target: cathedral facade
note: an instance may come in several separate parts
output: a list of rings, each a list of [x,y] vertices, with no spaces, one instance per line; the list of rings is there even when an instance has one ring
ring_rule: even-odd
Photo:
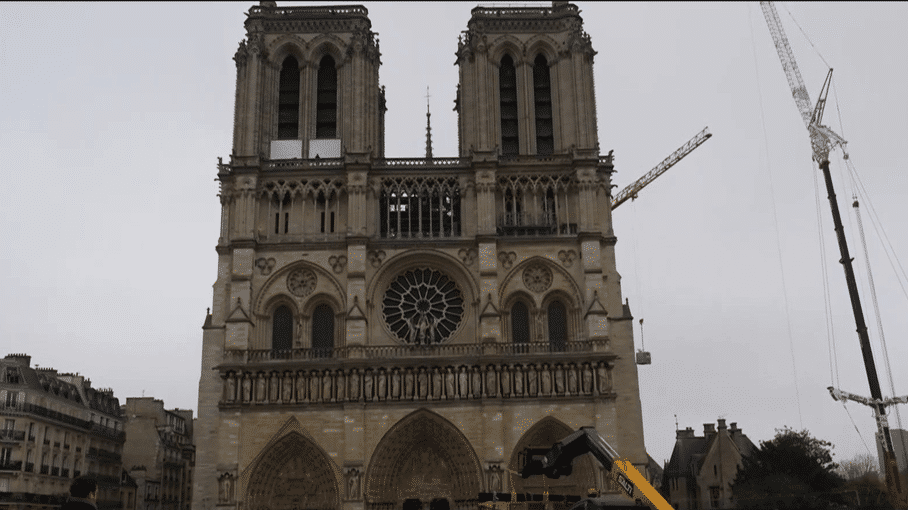
[[[218,168],[222,215],[213,306],[204,323],[192,509],[196,510],[419,510],[476,509],[478,493],[495,491],[585,496],[591,488],[608,492],[601,467],[589,456],[578,460],[570,476],[549,480],[516,476],[520,452],[527,447],[547,447],[582,426],[592,426],[642,471],[647,462],[629,308],[622,303],[611,215],[611,153],[601,156],[597,136],[592,47],[576,5],[555,1],[551,7],[476,7],[457,48],[456,109],[458,113],[459,155],[447,157],[386,158],[384,154],[384,90],[379,83],[380,51],[364,6],[279,7],[264,2],[249,9],[245,37],[235,55],[237,74],[233,152]],[[559,506],[544,501],[525,504],[537,508]]]

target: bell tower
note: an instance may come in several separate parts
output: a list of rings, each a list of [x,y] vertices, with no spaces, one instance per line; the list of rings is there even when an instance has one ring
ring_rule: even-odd
[[[463,157],[471,152],[491,152],[501,156],[562,154],[575,150],[598,150],[595,99],[593,81],[593,58],[595,54],[588,35],[583,31],[578,6],[564,2],[554,2],[552,7],[528,9],[476,7],[458,45],[457,58],[460,74],[457,108],[459,115],[460,152]]]
[[[332,7],[279,7],[264,2],[250,9],[245,25],[247,36],[240,44],[234,58],[237,68],[237,79],[232,164],[253,166],[263,158],[273,160],[283,159],[339,157],[346,153],[383,157],[382,129],[384,109],[384,95],[378,83],[380,60],[378,41],[364,7],[358,6]]]

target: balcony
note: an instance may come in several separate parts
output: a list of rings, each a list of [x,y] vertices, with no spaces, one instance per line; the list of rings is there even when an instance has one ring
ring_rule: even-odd
[[[499,216],[497,226],[497,234],[501,236],[541,236],[564,235],[577,235],[577,223],[558,223],[554,213],[548,213],[544,212],[536,214],[523,212],[509,213]]]
[[[30,463],[26,463],[25,470],[27,472],[34,472],[34,463],[28,462]]]
[[[0,471],[20,471],[22,467],[22,460],[16,461],[10,461],[8,460],[4,462],[0,462]]]
[[[45,465],[42,465],[40,469],[40,474],[45,475],[49,474],[50,470],[49,466]]]
[[[25,435],[25,431],[14,430],[8,429],[2,429],[0,432],[0,441],[5,442],[20,442],[24,441]]]

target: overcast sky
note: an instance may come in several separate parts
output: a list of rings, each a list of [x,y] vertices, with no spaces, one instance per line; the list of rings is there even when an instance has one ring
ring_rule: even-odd
[[[645,318],[643,339],[654,363],[639,368],[646,446],[657,461],[670,458],[676,424],[697,430],[720,417],[737,424],[755,442],[772,438],[775,429],[788,425],[834,443],[837,461],[872,449],[875,426],[869,409],[854,403],[844,409],[825,390],[832,382],[853,393],[870,395],[824,189],[820,191],[819,226],[809,141],[757,3],[664,4],[579,3],[596,51],[595,79],[601,152],[614,149],[619,189],[634,181],[707,125],[715,136],[613,214],[622,289],[636,318]],[[236,50],[249,4],[2,3],[0,7],[0,232],[0,338],[1,354],[27,352],[33,364],[86,375],[96,387],[112,387],[120,401],[143,394],[163,399],[167,407],[197,408],[203,318],[212,300],[220,210],[215,164],[231,152]],[[777,7],[813,102],[828,71],[818,51],[836,71],[824,120],[848,140],[850,156],[901,265],[908,267],[908,182],[905,165],[908,63],[908,4],[794,3]],[[456,116],[452,110],[457,80],[454,51],[475,4],[366,4],[382,50],[381,83],[388,88],[387,156],[416,157],[424,155],[426,85],[431,89],[434,155],[456,156]],[[908,300],[887,258],[865,202],[862,216],[897,395],[908,394]],[[891,395],[851,201],[853,185],[838,151],[831,159],[833,173],[885,395]],[[823,233],[837,365],[830,369],[819,234]],[[788,10],[816,47],[816,51],[793,22]],[[902,406],[903,423],[908,429],[908,407]],[[635,319],[635,340],[640,347],[640,327]]]

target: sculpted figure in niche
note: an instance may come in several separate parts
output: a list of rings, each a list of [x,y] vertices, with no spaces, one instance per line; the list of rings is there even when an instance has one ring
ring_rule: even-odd
[[[236,388],[236,384],[235,373],[231,372],[227,374],[225,385],[226,387],[225,391],[226,393],[225,397],[225,401],[229,402],[233,402],[235,400]]]
[[[538,376],[536,367],[534,364],[530,364],[527,368],[527,391],[530,396],[536,396],[538,391]]]
[[[318,371],[312,370],[309,375],[309,392],[310,402],[315,403],[320,401],[320,379]]]
[[[471,370],[471,381],[472,397],[475,399],[480,399],[482,394],[481,393],[481,389],[482,383],[480,367],[474,365]]]
[[[272,402],[277,402],[279,399],[279,378],[277,372],[272,372],[270,378],[269,382],[270,400]]]
[[[401,378],[399,370],[395,367],[392,372],[392,398],[396,400],[401,398]]]
[[[565,393],[565,383],[564,372],[562,364],[556,365],[555,378],[555,390],[557,394],[561,395]]]
[[[418,389],[418,399],[425,399],[428,394],[428,376],[425,371],[424,367],[420,367],[417,377]]]
[[[509,366],[506,365],[502,367],[500,375],[500,381],[502,396],[505,397],[509,397],[511,392],[511,371]]]
[[[345,392],[346,385],[345,382],[345,372],[341,369],[337,369],[334,374],[336,378],[335,381],[336,401],[342,402],[346,399]]]
[[[489,470],[489,484],[490,490],[495,491],[501,491],[501,470],[496,466],[492,466]]]
[[[456,385],[456,377],[451,366],[445,368],[445,399],[456,399],[456,393],[455,389]]]
[[[584,362],[582,370],[582,390],[584,394],[591,394],[592,392],[593,374],[589,364]]]
[[[348,477],[348,499],[352,500],[356,500],[360,499],[360,493],[359,470],[354,469],[349,472]]]
[[[256,381],[256,400],[259,402],[264,402],[266,399],[266,395],[265,376],[263,372],[259,372]]]
[[[524,380],[523,367],[520,365],[516,365],[514,368],[514,392],[515,396],[519,397],[523,396],[524,392]]]
[[[578,389],[577,385],[578,383],[577,372],[577,367],[573,364],[568,365],[568,391],[571,395],[575,395],[578,393]]]
[[[323,374],[322,383],[322,400],[326,402],[329,401],[334,401],[332,391],[332,374],[330,370],[326,369]]]
[[[552,389],[552,382],[550,368],[547,364],[543,364],[541,368],[541,391],[542,395],[547,396],[551,395]]]
[[[371,401],[373,397],[373,388],[374,382],[373,373],[372,369],[367,369],[364,374],[364,397],[366,401]]]
[[[299,370],[296,374],[295,386],[296,388],[296,403],[302,403],[306,402],[306,385],[305,372]]]
[[[358,401],[360,397],[360,376],[358,368],[354,368],[350,377],[350,399],[353,401]]]
[[[404,397],[407,399],[412,399],[414,392],[414,375],[411,369],[409,367],[405,369],[404,382]]]
[[[386,397],[387,380],[387,376],[385,368],[379,369],[377,387],[377,398],[380,400],[384,400]]]
[[[459,398],[463,399],[467,398],[468,392],[468,377],[465,366],[461,366],[459,370],[458,378],[459,382],[458,392]]]
[[[490,364],[486,368],[486,392],[487,396],[492,397],[497,396],[497,377],[495,366]]]
[[[599,363],[596,370],[598,389],[598,393],[603,395],[608,393],[610,389],[609,375],[605,366],[603,363]]]
[[[292,399],[292,392],[293,382],[291,373],[285,371],[283,375],[282,382],[282,400],[285,402],[290,402]]]
[[[438,367],[433,367],[432,376],[432,398],[438,401],[441,397],[442,389],[442,375]]]

